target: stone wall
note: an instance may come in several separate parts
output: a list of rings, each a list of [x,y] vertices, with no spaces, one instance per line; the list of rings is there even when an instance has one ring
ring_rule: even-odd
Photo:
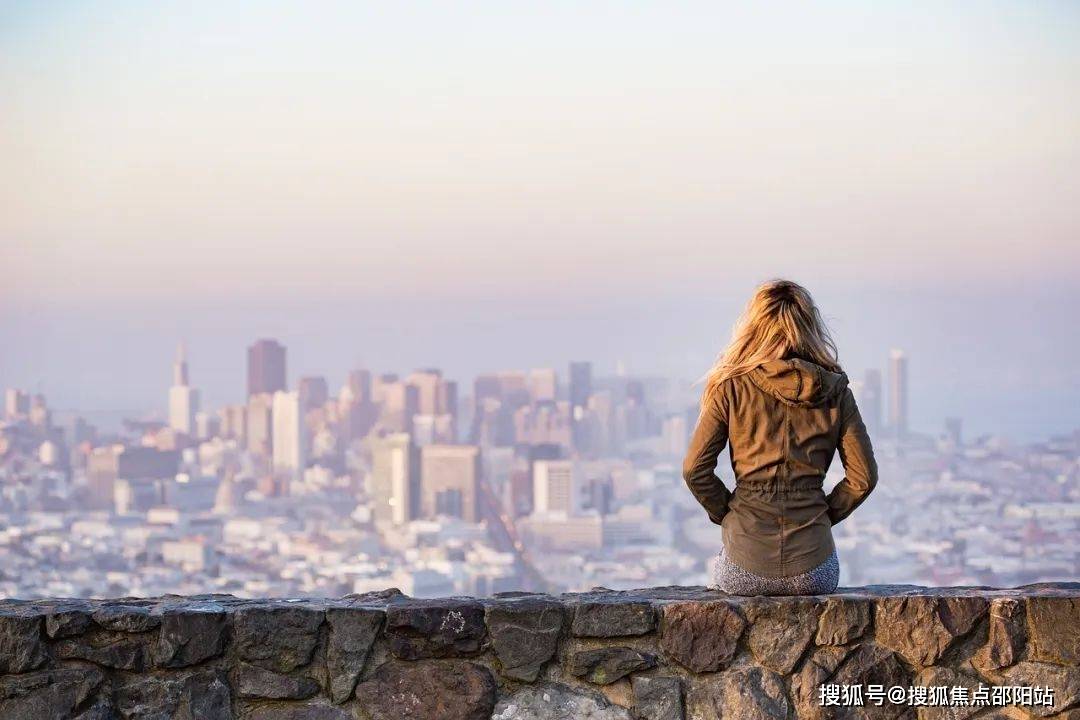
[[[599,591],[558,596],[511,594],[492,599],[412,600],[395,591],[331,600],[243,601],[230,596],[166,597],[156,599],[0,601],[0,719],[277,720],[476,720],[736,718],[750,720],[769,718],[1080,718],[1080,582],[1004,590],[899,586],[846,589],[833,596],[802,598],[736,598],[698,588],[663,588],[626,592]],[[892,705],[853,707],[819,706],[818,685],[978,686],[987,685],[1051,686],[1055,705],[1018,709]]]

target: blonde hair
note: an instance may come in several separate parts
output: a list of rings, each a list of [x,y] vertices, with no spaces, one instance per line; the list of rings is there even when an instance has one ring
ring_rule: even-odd
[[[735,326],[730,343],[704,378],[705,386],[702,396],[702,404],[716,392],[725,380],[749,372],[762,363],[770,360],[797,357],[805,359],[833,372],[841,372],[835,343],[809,292],[799,284],[786,280],[778,279],[763,283],[758,287]]]

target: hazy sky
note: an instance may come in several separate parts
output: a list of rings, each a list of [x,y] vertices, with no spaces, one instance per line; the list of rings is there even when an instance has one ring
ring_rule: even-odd
[[[898,345],[911,354],[914,425],[937,430],[945,414],[962,414],[973,429],[1033,436],[1080,427],[1076,280],[1080,245],[1080,4],[1063,1],[749,3],[605,2],[276,3],[272,2],[0,2],[0,384],[43,390],[58,407],[144,412],[163,409],[176,340],[189,342],[193,378],[213,404],[241,398],[245,346],[257,336],[276,336],[289,345],[290,376],[325,372],[334,387],[353,363],[392,371],[437,364],[466,381],[478,370],[594,359],[603,372],[623,358],[629,371],[698,375],[726,339],[736,311],[758,280],[785,274],[808,285],[835,326],[846,368],[856,377]]]

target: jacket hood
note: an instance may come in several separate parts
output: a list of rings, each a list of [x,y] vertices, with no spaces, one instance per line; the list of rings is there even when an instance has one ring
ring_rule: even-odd
[[[848,377],[842,372],[833,372],[811,362],[798,358],[792,359],[772,360],[761,364],[749,373],[751,381],[763,391],[792,406],[812,407],[827,404],[845,391],[848,385]]]

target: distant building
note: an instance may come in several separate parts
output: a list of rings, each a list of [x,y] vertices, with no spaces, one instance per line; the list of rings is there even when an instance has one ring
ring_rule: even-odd
[[[531,370],[529,374],[529,390],[532,402],[551,401],[555,401],[557,398],[558,387],[557,374],[555,370],[551,368],[541,368]]]
[[[408,434],[398,433],[369,439],[372,457],[371,481],[369,486],[374,520],[378,523],[401,525],[414,519],[418,515],[420,470],[418,453]]]
[[[351,400],[355,402],[367,403],[373,401],[372,392],[372,375],[369,370],[361,369],[356,369],[349,371],[346,382],[346,386],[351,394]]]
[[[908,398],[909,394],[908,381],[908,359],[901,350],[895,349],[890,352],[889,371],[889,391],[890,395],[889,418],[890,429],[894,436],[900,439],[906,437],[908,430]]]
[[[381,404],[380,417],[380,423],[385,430],[392,432],[403,432],[408,433],[412,431],[412,419],[418,412],[418,389],[413,385],[399,380],[389,381],[385,380],[379,383],[378,390]]]
[[[589,433],[585,418],[589,400],[592,393],[592,366],[590,362],[571,362],[569,368],[569,397],[571,405],[571,420],[573,424],[573,440],[575,449],[583,451],[588,449]]]
[[[296,391],[279,391],[273,394],[272,425],[273,434],[272,465],[275,475],[296,479],[305,468],[307,459],[307,444],[300,393]]]
[[[662,453],[671,457],[681,457],[686,453],[688,442],[688,434],[687,419],[685,414],[672,414],[663,420],[661,431],[662,443]]]
[[[246,447],[251,453],[264,457],[270,457],[273,449],[273,434],[272,423],[273,395],[265,393],[250,395],[246,410]]]
[[[275,340],[269,339],[260,339],[248,348],[247,368],[248,396],[264,393],[272,394],[287,388],[286,371],[286,348]]]
[[[301,378],[298,382],[298,389],[302,401],[303,409],[307,410],[315,408],[321,408],[327,401],[329,397],[328,386],[326,379],[321,376],[310,376]]]
[[[5,393],[5,417],[10,420],[24,418],[29,414],[30,408],[30,398],[29,394],[21,390],[14,388],[8,388]]]
[[[478,485],[480,473],[480,453],[478,447],[470,445],[429,445],[420,449],[420,516],[425,519],[443,515],[460,518],[467,522],[479,522],[478,498]]]
[[[564,513],[573,516],[580,508],[579,496],[580,491],[575,464],[573,460],[539,460],[534,463],[533,474],[533,513]]]

